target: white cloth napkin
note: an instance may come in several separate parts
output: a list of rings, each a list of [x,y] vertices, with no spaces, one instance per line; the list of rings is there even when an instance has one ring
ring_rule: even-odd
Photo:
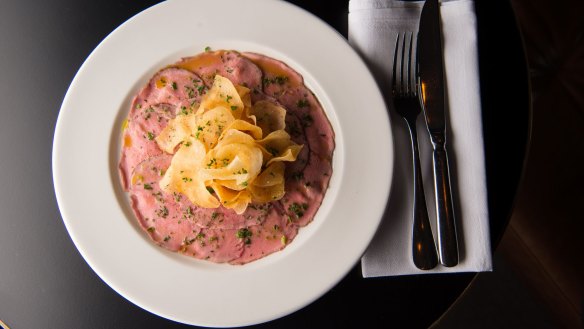
[[[398,31],[410,31],[417,32],[420,14],[423,2],[404,2],[392,0],[351,0],[349,4],[349,41],[367,63],[386,99],[394,138],[395,162],[390,199],[382,222],[376,235],[362,259],[363,277],[369,277],[453,272],[468,272],[491,271],[492,265],[488,216],[486,183],[480,100],[476,30],[476,19],[473,1],[465,0],[443,1],[441,8],[447,93],[446,97],[447,135],[447,147],[449,158],[454,205],[459,239],[460,264],[450,269],[439,264],[434,270],[424,271],[417,269],[413,263],[411,249],[413,186],[410,138],[405,122],[394,110],[390,95],[390,88],[395,40]],[[417,122],[422,168],[427,204],[435,238],[436,234],[432,163],[432,148],[422,112]]]

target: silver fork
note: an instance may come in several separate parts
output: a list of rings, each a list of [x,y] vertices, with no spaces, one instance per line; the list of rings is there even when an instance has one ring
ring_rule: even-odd
[[[411,31],[397,34],[393,64],[392,87],[392,96],[396,112],[405,119],[410,132],[413,161],[414,192],[413,215],[412,251],[414,264],[420,269],[425,270],[434,268],[438,261],[436,250],[428,215],[421,172],[417,137],[416,120],[421,111],[421,106],[419,102],[415,70],[416,66],[415,61],[416,57],[413,50],[414,43],[414,35]]]

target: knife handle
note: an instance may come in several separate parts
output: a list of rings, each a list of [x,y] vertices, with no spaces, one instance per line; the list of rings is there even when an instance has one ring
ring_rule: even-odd
[[[445,147],[445,142],[434,143],[434,150],[433,154],[435,186],[438,234],[438,242],[439,256],[441,264],[447,267],[451,267],[457,265],[459,261],[459,256],[456,227],[450,184],[449,169],[447,153]]]

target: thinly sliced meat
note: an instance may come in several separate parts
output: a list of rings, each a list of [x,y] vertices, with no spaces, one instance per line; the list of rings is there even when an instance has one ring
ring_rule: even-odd
[[[183,240],[193,234],[199,233],[199,228],[190,222],[183,219],[180,204],[174,202],[172,195],[162,192],[158,184],[161,177],[160,170],[165,170],[170,164],[172,156],[164,154],[154,157],[152,157],[136,166],[131,182],[129,190],[132,208],[142,227],[150,236],[157,243],[167,249],[174,251],[180,250]]]
[[[238,258],[241,256],[244,250],[244,242],[236,237],[236,230],[225,230],[219,229],[215,230],[211,229],[203,229],[198,233],[187,237],[183,242],[181,252],[187,255],[200,259],[208,260],[213,262],[220,263],[228,262]]]
[[[277,99],[289,112],[289,114],[295,116],[298,120],[299,125],[303,128],[311,151],[324,157],[332,157],[332,153],[334,149],[334,133],[331,125],[320,104],[312,92],[304,87],[289,88],[281,95]]]
[[[234,210],[223,207],[220,207],[215,209],[201,208],[194,206],[185,198],[180,201],[187,206],[191,206],[192,211],[189,219],[196,225],[201,228],[210,229],[238,229],[249,226],[261,224],[263,222],[271,207],[272,204],[250,205],[243,214],[240,215],[236,214]]]
[[[192,57],[185,58],[175,64],[177,67],[189,70],[201,76],[208,85],[212,85],[215,75],[218,74],[227,78],[232,81],[235,85],[242,85],[253,90],[261,90],[262,82],[262,71],[251,61],[235,51],[218,50],[220,51],[207,51]]]
[[[147,107],[134,112],[134,116],[130,118],[124,131],[123,136],[122,154],[119,166],[120,174],[124,183],[124,188],[129,189],[131,176],[136,166],[148,158],[162,154],[160,149],[154,139],[168,123],[168,121],[174,117],[174,106],[167,104],[157,104],[155,105],[148,105]]]
[[[290,117],[287,121],[287,127],[293,139],[304,140],[306,149],[310,152],[301,153],[297,160],[289,166],[287,173],[286,188],[289,193],[280,201],[295,224],[302,227],[311,222],[323,199],[332,173],[332,154],[335,146],[334,141],[334,132],[320,104],[311,91],[302,86],[287,89],[278,97],[278,101],[288,109]]]
[[[262,88],[263,92],[268,95],[273,97],[277,97],[283,93],[286,89],[303,86],[303,77],[283,62],[260,54],[248,52],[245,52],[241,54],[248,58],[257,65],[263,71]]]
[[[230,262],[233,264],[244,264],[266,256],[282,249],[294,239],[297,234],[298,230],[297,226],[289,223],[285,215],[277,212],[274,207],[263,224],[249,227],[245,233],[239,235],[244,242],[245,247],[242,256]]]
[[[325,192],[328,186],[332,170],[331,162],[327,159],[321,159],[315,152],[310,152],[310,159],[303,171],[293,173],[287,176],[286,183],[287,194],[280,202],[293,223],[301,227],[305,226],[312,221],[323,200]]]
[[[199,76],[187,70],[176,68],[167,68],[156,73],[134,99],[132,103],[126,124],[127,126],[123,133],[122,152],[119,167],[120,175],[126,190],[129,186],[129,179],[136,165],[150,157],[158,155],[162,153],[154,139],[167,124],[177,113],[189,111],[199,103],[207,87]]]
[[[129,117],[133,118],[136,112],[146,108],[150,105],[163,103],[175,105],[175,109],[189,109],[197,106],[208,87],[198,75],[188,70],[173,67],[163,69],[154,75],[147,85],[143,88],[134,100]]]
[[[237,229],[242,227],[261,224],[255,220],[246,221],[244,216],[237,216],[234,212],[230,219],[232,228],[228,229],[218,224],[208,225],[215,228],[203,227],[192,219],[197,212],[207,213],[209,218],[214,218],[219,224],[220,220],[217,216],[210,215],[212,212],[221,213],[233,210],[220,207],[216,209],[208,209],[196,207],[185,197],[179,194],[171,194],[163,192],[158,185],[162,174],[170,165],[173,156],[166,154],[162,154],[150,158],[136,166],[131,181],[129,192],[133,210],[141,225],[155,242],[167,249],[174,251],[180,251],[200,259],[208,259],[215,262],[227,262],[240,256],[243,251],[243,244],[234,236]],[[267,213],[268,206],[260,210],[250,208],[251,211]]]

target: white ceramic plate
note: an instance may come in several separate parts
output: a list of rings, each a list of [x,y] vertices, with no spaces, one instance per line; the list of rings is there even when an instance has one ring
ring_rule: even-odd
[[[157,5],[133,17],[114,31],[94,50],[75,76],[62,105],[54,137],[53,160],[54,185],[61,213],[69,234],[82,255],[95,272],[116,291],[130,301],[151,312],[175,321],[202,326],[241,326],[269,321],[300,309],[328,291],[355,265],[371,240],[381,219],[389,193],[393,163],[393,146],[388,117],[382,97],[367,68],[341,35],[317,18],[303,10],[282,1],[268,0],[176,0]],[[216,49],[230,49],[259,52],[286,62],[304,76],[306,84],[319,98],[337,136],[330,187],[315,218],[285,250],[243,266],[236,266],[200,261],[167,251],[153,244],[137,225],[119,182],[117,168],[122,120],[126,117],[132,97],[158,69],[181,58],[201,52],[207,46]]]

